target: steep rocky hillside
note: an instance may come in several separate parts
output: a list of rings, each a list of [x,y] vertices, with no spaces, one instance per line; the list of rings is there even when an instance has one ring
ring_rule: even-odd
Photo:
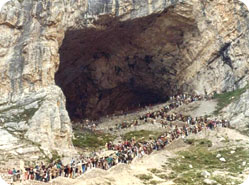
[[[184,92],[202,94],[220,93],[237,90],[246,86],[248,82],[249,69],[248,64],[248,11],[245,5],[238,1],[224,0],[213,1],[183,0],[49,0],[11,0],[3,6],[0,15],[0,132],[0,155],[24,157],[32,152],[38,158],[52,156],[52,151],[56,151],[61,155],[76,153],[72,144],[72,131],[71,120],[95,119],[124,110],[131,110],[136,109],[140,106],[164,102],[173,94]],[[240,122],[246,122],[248,117],[248,106],[239,106],[248,103],[248,97],[246,92],[240,99],[237,105],[228,106],[224,111],[230,119],[237,117],[239,121],[236,126],[241,125]],[[241,114],[237,111],[239,107]]]

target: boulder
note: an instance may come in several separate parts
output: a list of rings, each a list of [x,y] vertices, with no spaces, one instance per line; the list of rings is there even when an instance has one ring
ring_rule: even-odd
[[[216,158],[220,158],[221,156],[221,154],[217,154],[216,157]]]
[[[216,185],[218,183],[214,180],[210,179],[204,179],[203,182],[208,185]]]
[[[204,171],[200,174],[204,177],[207,178],[211,176],[211,175],[208,171]]]
[[[225,158],[221,157],[219,160],[222,162],[226,162]]]

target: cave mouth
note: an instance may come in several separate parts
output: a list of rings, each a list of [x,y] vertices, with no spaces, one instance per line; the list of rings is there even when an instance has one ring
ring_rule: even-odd
[[[186,19],[182,20],[177,15],[171,14],[171,11],[164,11],[159,14],[153,14],[146,17],[120,22],[113,18],[105,17],[95,23],[95,27],[76,30],[70,30],[66,32],[65,37],[59,51],[60,55],[60,65],[55,77],[55,82],[62,90],[66,98],[66,108],[72,121],[77,121],[85,119],[96,120],[108,115],[132,112],[141,107],[165,102],[168,100],[168,96],[174,94],[174,78],[177,73],[173,66],[179,61],[179,56],[180,46],[183,42],[184,33],[194,29]]]

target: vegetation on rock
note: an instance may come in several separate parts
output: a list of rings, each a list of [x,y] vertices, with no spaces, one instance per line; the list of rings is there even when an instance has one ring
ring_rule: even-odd
[[[219,94],[215,94],[214,97],[218,102],[216,110],[214,112],[215,115],[218,115],[222,109],[229,105],[231,103],[238,100],[243,93],[247,91],[246,90],[249,88],[249,85],[247,85],[243,88],[232,91]]]

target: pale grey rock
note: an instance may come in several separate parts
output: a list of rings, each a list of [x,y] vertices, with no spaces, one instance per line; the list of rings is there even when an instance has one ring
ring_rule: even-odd
[[[226,162],[225,158],[221,157],[219,160],[222,162]]]
[[[17,145],[18,141],[19,141],[18,138],[17,138],[6,131],[5,129],[1,128],[0,129],[0,152],[5,151],[6,151],[6,152],[10,150]]]
[[[30,128],[29,127],[25,121],[22,121],[18,123],[13,122],[5,123],[4,126],[5,127],[9,129],[9,130],[16,131],[14,130],[21,131],[26,131]]]
[[[216,158],[220,158],[221,156],[221,154],[217,154],[216,157]]]
[[[40,152],[39,148],[37,147],[31,146],[29,147],[25,147],[17,149],[16,151],[19,155],[23,154],[27,154],[36,152]]]
[[[208,171],[204,171],[200,174],[204,177],[207,178],[211,176],[211,175]]]
[[[239,129],[237,130],[244,131],[249,130],[249,91],[247,88],[247,91],[240,96],[240,98],[230,104],[222,110],[222,118],[226,119],[230,121],[230,125],[234,128]]]
[[[214,180],[210,179],[204,179],[203,182],[208,185],[214,185],[218,183]]]

